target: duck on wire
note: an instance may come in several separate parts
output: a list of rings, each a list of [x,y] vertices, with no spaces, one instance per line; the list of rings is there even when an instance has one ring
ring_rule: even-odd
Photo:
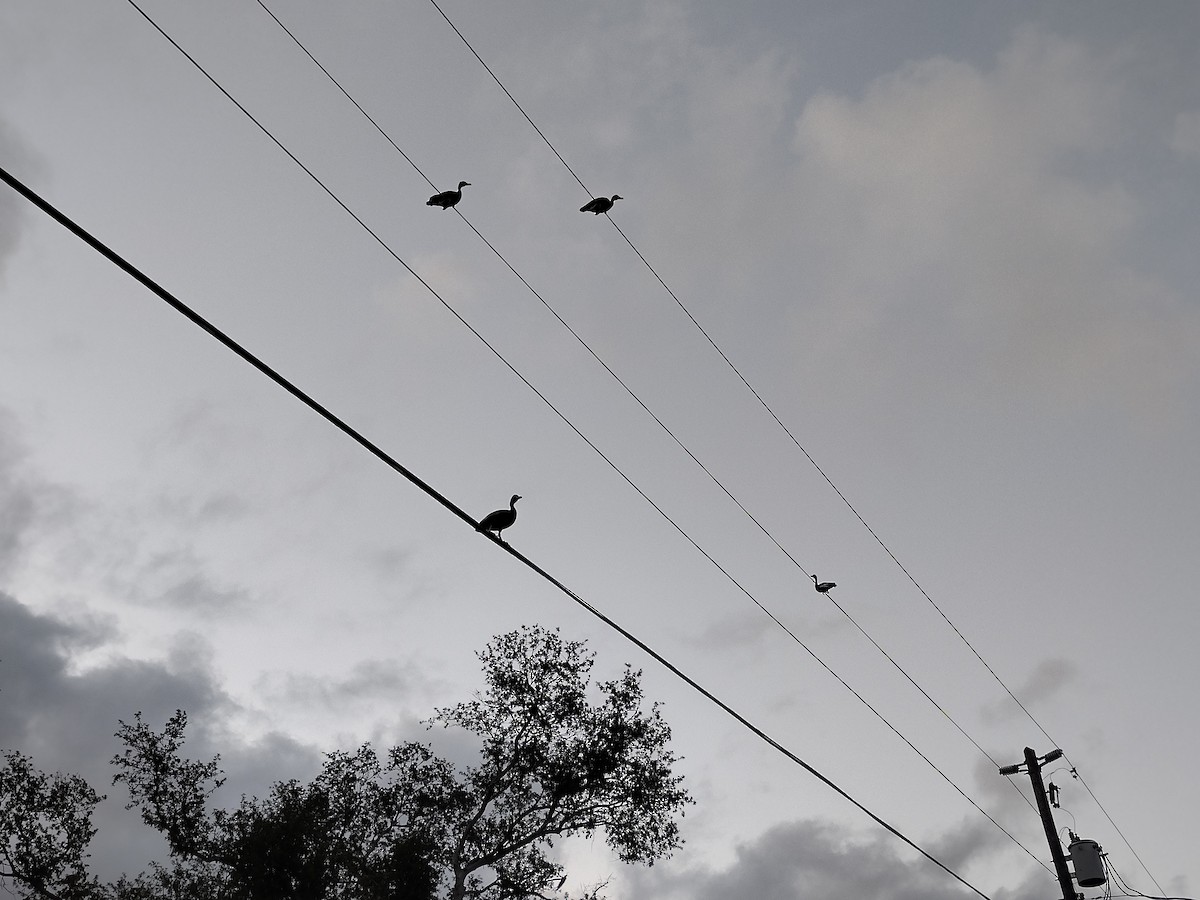
[[[514,494],[511,498],[509,508],[494,511],[486,515],[476,526],[476,530],[482,533],[489,533],[494,532],[496,538],[500,540],[501,532],[515,523],[517,516],[515,505],[522,496]]]
[[[606,213],[611,210],[617,200],[625,199],[618,195],[614,194],[611,198],[605,197],[594,198],[580,208],[580,212],[590,212],[596,215]]]
[[[470,186],[470,182],[460,181],[457,190],[449,190],[436,194],[429,198],[426,205],[431,206],[439,206],[444,209],[449,209],[457,205],[462,198],[462,188],[466,186]]]
[[[810,576],[814,583],[815,590],[820,593],[827,595],[829,591],[837,586],[837,584],[832,582],[818,582],[816,574]]]

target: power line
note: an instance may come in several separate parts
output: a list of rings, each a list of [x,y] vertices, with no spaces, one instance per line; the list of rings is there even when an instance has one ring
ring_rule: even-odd
[[[810,573],[741,501],[609,365],[459,209],[455,207],[455,212],[491,251],[595,360],[714,483],[785,556],[797,568],[808,578]],[[258,4],[308,58],[404,159],[435,191],[438,187],[415,162],[284,22],[261,0],[257,0]],[[1000,764],[899,664],[863,627],[841,604],[829,597],[836,607],[884,656],[975,748],[998,769]],[[1032,809],[1032,803],[1014,782],[1009,783]],[[486,63],[477,56],[487,69]]]
[[[530,125],[534,129],[576,181],[591,198],[593,194],[579,176],[549,140],[513,95],[474,48],[454,23],[446,14],[435,0],[431,0],[435,8],[442,17],[498,85]]]
[[[1009,687],[957,626],[904,565],[803,445],[693,314],[635,244],[606,212],[613,226],[649,271],[763,408],[801,452],[857,519],[927,601],[968,648],[1005,692],[1048,740],[1057,747],[1058,743],[1050,735],[1046,729]],[[590,197],[591,192],[550,140],[435,0],[429,0],[437,11],[560,161]],[[1083,782],[1089,794],[1153,881],[1158,882],[1087,784]]]
[[[310,169],[133,0],[127,0],[165,38],[257,127],[331,197],[395,259],[411,273],[465,326],[528,387],[616,473],[740,591],[901,740],[958,793],[1028,855],[1045,868],[1045,864],[989,813],[985,810],[877,709],[830,666],[792,630],[769,610],[708,551],[705,549],[620,468],[534,385],[485,339],[356,214]],[[592,349],[488,240],[459,212],[459,215],[558,320],[740,508],[804,572],[799,563]],[[289,29],[259,0],[259,4],[420,175],[436,189],[416,164],[383,130],[316,59]],[[871,638],[872,643],[932,702],[932,698]],[[967,733],[937,704],[933,703],[965,736]],[[982,747],[967,735],[980,751]],[[845,616],[855,620],[839,606]]]
[[[168,34],[133,0],[126,0],[137,11],[244,114],[257,127],[319,186],[394,259],[411,274],[523,383],[612,469],[649,504],[683,537],[761,610],[770,617],[820,664],[886,723],[882,716],[792,631],[776,617],[713,556],[698,543],[690,535],[559,409],[423,278],[414,270],[330,188],[216,80],[205,68]]]
[[[797,438],[694,315],[640,250],[611,217],[606,214],[613,226],[653,276],[757,401],[807,459],[910,580],[941,615],[1005,690],[1049,740],[1053,741],[1024,705],[1015,696],[967,639],[897,558]],[[483,66],[555,155],[590,196],[590,191],[539,127],[435,0],[429,0],[472,54]]]
[[[1082,776],[1074,766],[1068,755],[1064,752],[1063,757],[1072,767],[1071,773],[1080,781],[1101,811],[1146,873],[1163,894],[1165,891],[1120,829]]]
[[[594,359],[693,461],[698,465],[709,478],[806,577],[810,577],[807,570],[672,430],[509,261],[501,252],[456,206],[454,211],[492,252]],[[439,188],[391,136],[284,22],[261,0],[257,0],[258,4],[304,54],[405,160],[435,191]],[[998,769],[1000,764],[880,645],[844,607],[833,600],[834,605],[937,710],[986,758]],[[1046,865],[971,797],[925,754],[894,728],[899,737],[978,811],[1022,849],[1037,863],[1050,871]],[[1032,803],[1015,783],[1008,781],[1013,788],[1032,809]],[[777,625],[783,625],[774,616],[770,616]],[[791,637],[796,638],[788,629],[783,628]],[[868,702],[867,707],[879,715]]]
[[[349,437],[394,471],[407,479],[474,530],[478,524],[464,510],[324,406],[231,338],[6,171],[0,167],[0,178],[14,190],[93,249],[124,271],[179,313]],[[852,796],[848,792],[722,700],[645,642],[610,618],[531,559],[495,535],[484,533],[485,537],[553,585],[580,606],[648,655],[694,690],[791,761],[803,768],[886,830],[985,900],[991,898]]]
[[[485,347],[530,389],[616,473],[625,481],[734,585],[782,628],[816,660],[857,696],[861,697],[810,648],[757,600],[729,571],[701,546],[664,510],[563,413],[448,302],[423,278],[414,270],[330,188],[235,98],[193,57],[167,33],[133,0],[126,0],[133,7],[261,131],[298,166],[390,255],[421,283],[431,294],[483,343]]]
[[[1117,895],[1112,896],[1129,896],[1143,898],[1146,900],[1192,900],[1194,898],[1176,897],[1153,896],[1138,891],[1128,885],[1109,859],[1107,853],[1104,856],[1104,863],[1110,874],[1114,876],[1116,882],[1121,890],[1125,891],[1125,894]],[[1160,891],[1164,889],[1159,886]]]

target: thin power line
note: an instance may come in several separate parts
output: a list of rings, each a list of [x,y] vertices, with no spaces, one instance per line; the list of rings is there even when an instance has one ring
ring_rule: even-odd
[[[753,385],[703,326],[636,245],[612,218],[608,216],[614,227],[648,270],[736,376],[841,499],[927,600],[941,615],[1005,690],[1049,740],[1053,741],[1045,730],[975,649],[968,640],[910,573],[801,443]],[[590,191],[539,127],[435,0],[429,0],[472,54],[480,63],[555,155],[590,196]]]
[[[963,791],[885,717],[799,637],[771,612],[714,557],[698,543],[664,510],[589,438],[431,286],[418,274],[373,230],[356,214],[310,169],[216,80],[206,69],[166,32],[133,0],[127,1],[261,131],[311,178],[387,252],[411,274],[476,337],[618,475],[631,487],[762,612],[768,616],[818,663],[976,808],[1033,858],[1037,858]]]
[[[262,1],[258,0],[258,4],[325,75],[368,121],[434,190],[439,189],[405,152],[341,84],[332,74],[307,48],[295,35]]]
[[[1072,773],[1083,785],[1101,811],[1146,873],[1164,895],[1165,891],[1120,829],[1082,776],[1077,770],[1067,755],[1064,751],[1063,758],[1072,768]]]
[[[857,699],[956,791],[1029,856],[1049,871],[1043,862],[972,798],[861,694],[824,661],[797,635],[772,613],[720,563],[692,537],[595,444],[585,435],[538,389],[489,343],[428,284],[422,279],[317,176],[293,154],[195,59],[133,1],[129,3],[271,140],[297,164],[391,255],[411,273],[477,337],[569,427],[699,552],[754,604]],[[737,499],[641,400],[477,229],[459,212],[460,216],[559,321],[709,476],[800,569],[805,570]],[[266,6],[259,0],[259,4],[267,12],[385,137],[383,130]],[[933,699],[871,638],[873,644],[928,698]],[[418,166],[389,136],[388,141],[418,173],[425,177]],[[935,702],[935,706],[966,736],[965,731]],[[982,747],[967,735],[970,740],[982,751]],[[842,613],[853,620],[844,608]]]
[[[1147,900],[1193,900],[1193,898],[1181,897],[1168,897],[1147,895],[1131,887],[1126,883],[1109,858],[1106,853],[1103,858],[1105,866],[1114,877],[1117,884],[1126,893],[1112,896],[1128,896],[1144,898]],[[1161,885],[1158,889],[1162,890]]]
[[[1045,737],[1057,747],[1057,743],[1040,722],[1015,694],[957,626],[904,565],[817,462],[696,318],[640,250],[613,219],[606,214],[613,226],[650,272],[724,361],[791,441],[797,447],[863,526],[1002,688]],[[591,192],[554,145],[441,7],[436,0],[429,0],[437,11],[560,161],[590,197]],[[1084,781],[1084,786],[1152,880],[1158,882],[1091,790]]]
[[[886,723],[882,716],[792,631],[776,617],[713,556],[698,543],[664,510],[558,408],[419,274],[330,188],[235,98],[193,57],[167,33],[133,0],[126,0],[133,7],[260,130],[319,186],[394,259],[410,273],[494,355],[611,468],[648,503],[683,537],[761,610],[769,616],[820,664]]]
[[[200,315],[7,172],[0,167],[0,179],[89,246],[132,277],[179,313],[349,437],[385,464],[408,480],[473,529],[477,530],[477,522],[460,507],[382,449]],[[552,584],[576,603],[644,652],[698,693],[714,704],[766,743],[811,774],[861,811],[883,828],[939,867],[984,900],[991,898],[852,796],[848,792],[722,700],[646,643],[595,607],[531,559],[495,535],[483,533],[489,540]]]
[[[155,22],[134,0],[126,0],[133,7],[261,131],[298,166],[391,256],[411,274],[485,346],[500,361],[530,389],[582,440],[697,550],[717,568],[724,576],[782,628],[819,663],[844,685],[862,699],[853,689],[793,632],[760,603],[729,571],[701,546],[664,510],[563,413],[448,302],[423,278],[414,270],[329,187],[231,94],[193,57]]]
[[[471,44],[454,23],[445,13],[435,0],[431,0],[433,5],[450,27],[458,36],[526,120],[542,139],[572,176],[591,198],[592,194],[579,176],[549,140],[513,95],[493,71],[487,63],[475,50]]]
[[[594,359],[686,454],[699,466],[708,477],[788,559],[806,578],[811,577],[808,571],[672,430],[509,261],[456,206],[455,211],[473,232]],[[257,0],[258,4],[289,38],[418,174],[436,191],[437,186],[391,136],[284,22],[261,0]],[[845,608],[830,597],[836,607],[933,706],[986,758],[998,769],[999,764],[900,664],[881,646]],[[1015,842],[1032,858],[1049,871],[1048,867],[985,811],[939,768],[920,751],[913,747],[916,752],[966,799]],[[1032,809],[1034,805],[1015,782],[1006,781]]]

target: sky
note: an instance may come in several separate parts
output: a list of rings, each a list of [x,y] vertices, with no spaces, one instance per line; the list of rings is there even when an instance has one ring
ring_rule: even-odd
[[[379,237],[377,241],[125,1],[11,0],[0,7],[0,165],[476,517],[522,496],[509,542],[996,900],[1058,897],[1038,816],[994,767],[1061,746],[1109,815],[1060,762],[1046,768],[1062,795],[1056,824],[1100,843],[1129,885],[1170,895],[1196,894],[1197,631],[1200,284],[1200,8],[1190,2],[656,2],[439,4],[579,177],[575,179],[428,0],[265,3],[411,159],[410,165],[255,2],[138,0],[147,13]],[[229,798],[316,773],[323,751],[419,738],[467,761],[462,737],[425,731],[420,721],[481,687],[476,654],[493,635],[533,622],[589,642],[603,678],[632,663],[663,710],[692,795],[679,852],[650,870],[622,867],[596,839],[560,846],[574,889],[608,878],[611,898],[963,898],[964,888],[241,361],[6,187],[0,196],[0,743],[106,790],[92,862],[101,876],[142,870],[163,849],[109,785],[117,721],[187,709],[195,755],[222,754]],[[456,213],[425,206],[436,189],[469,182],[459,209],[538,294],[532,293]],[[591,196],[615,195],[612,221],[576,212]],[[838,584],[830,601],[815,592],[809,574]],[[756,401],[697,323],[772,410]]]

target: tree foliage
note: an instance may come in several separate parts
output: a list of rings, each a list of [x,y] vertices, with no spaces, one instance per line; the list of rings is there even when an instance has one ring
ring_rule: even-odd
[[[126,749],[112,760],[118,770],[113,781],[127,785],[131,808],[138,808],[144,821],[166,836],[175,865],[169,869],[158,867],[135,884],[151,896],[156,888],[170,896],[191,885],[225,900],[421,900],[435,896],[437,874],[430,860],[432,848],[414,821],[414,807],[405,799],[421,792],[395,778],[389,783],[374,751],[365,745],[352,754],[340,751],[327,754],[321,773],[309,784],[293,780],[275,783],[265,799],[244,798],[236,808],[208,811],[208,799],[222,783],[218,759],[198,763],[180,756],[187,715],[178,711],[158,734],[137,717],[117,733]],[[410,774],[421,777],[419,765]]]
[[[391,748],[382,759],[369,745],[327,754],[320,774],[308,784],[293,780],[274,783],[265,798],[245,798],[231,809],[213,808],[212,797],[224,781],[218,758],[197,762],[182,755],[188,716],[179,710],[156,732],[137,715],[116,732],[123,748],[113,759],[114,781],[127,787],[130,807],[167,839],[171,859],[133,878],[102,886],[86,874],[86,847],[94,832],[90,815],[101,797],[74,776],[45,776],[20,754],[8,754],[0,779],[0,872],[33,897],[120,900],[432,900],[515,900],[528,897],[563,898],[564,869],[551,855],[555,840],[570,835],[601,836],[621,861],[651,865],[681,844],[677,819],[691,800],[673,769],[677,759],[668,747],[670,731],[655,703],[645,710],[639,672],[627,667],[619,678],[592,684],[593,653],[553,631],[528,627],[495,638],[480,655],[486,686],[470,700],[436,712],[426,726],[464,730],[478,742],[477,761],[460,770],[425,743],[407,741]]]
[[[621,861],[651,864],[680,844],[677,816],[690,799],[672,769],[676,759],[668,747],[670,732],[656,704],[644,713],[640,674],[627,666],[622,677],[598,684],[600,703],[589,703],[588,688],[594,657],[580,642],[564,641],[556,632],[526,628],[497,637],[480,653],[487,689],[473,699],[436,713],[430,724],[461,728],[477,735],[482,744],[479,764],[463,771],[452,805],[441,812],[440,861],[452,879],[450,899],[505,900],[543,891],[561,879],[562,869],[545,852],[560,835],[602,833]]]
[[[95,833],[90,819],[94,808],[103,799],[79,776],[57,774],[49,775],[36,769],[30,759],[17,752],[10,751],[3,754],[4,763],[0,771],[0,878],[12,879],[26,887],[34,897],[88,898],[97,887],[86,871],[86,849]]]

